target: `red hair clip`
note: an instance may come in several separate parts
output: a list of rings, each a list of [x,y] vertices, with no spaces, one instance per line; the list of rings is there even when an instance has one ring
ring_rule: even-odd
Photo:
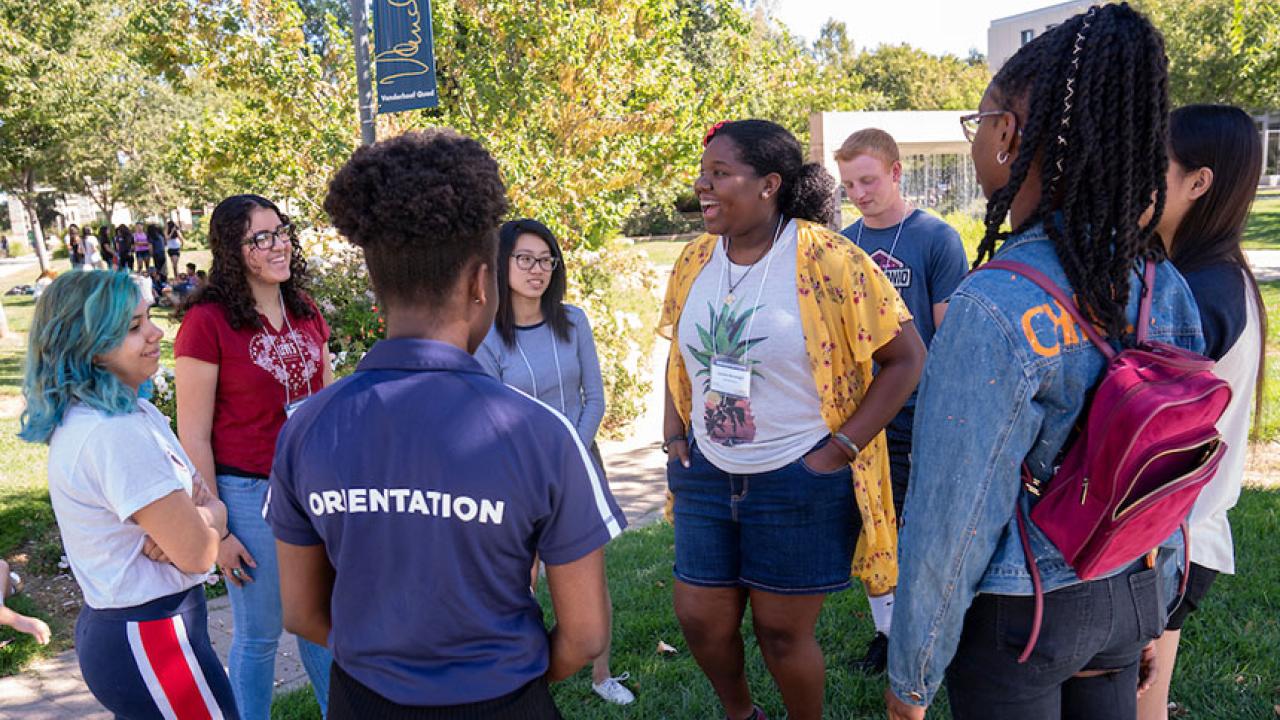
[[[703,142],[704,147],[706,147],[716,134],[728,121],[720,121],[710,127],[705,134]]]

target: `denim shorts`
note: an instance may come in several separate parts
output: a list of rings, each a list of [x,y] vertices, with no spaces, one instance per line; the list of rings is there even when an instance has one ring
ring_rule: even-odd
[[[847,465],[831,473],[815,473],[800,458],[775,471],[744,475],[728,473],[714,466],[692,443],[690,449],[690,468],[684,468],[673,453],[667,467],[669,488],[674,498],[675,556],[674,574],[681,582],[702,587],[747,587],[778,594],[822,594],[841,591],[850,585],[850,567],[861,522],[854,499],[851,468]]]

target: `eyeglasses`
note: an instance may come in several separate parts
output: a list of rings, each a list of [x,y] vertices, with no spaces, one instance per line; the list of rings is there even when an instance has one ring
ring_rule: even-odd
[[[271,250],[278,241],[288,245],[291,241],[295,227],[290,223],[286,223],[271,231],[262,231],[254,234],[241,244],[250,245],[259,250]]]
[[[962,116],[959,119],[964,134],[968,142],[973,143],[983,118],[1003,115],[1007,111],[1001,110],[993,110],[974,113]]]
[[[558,258],[552,256],[542,257],[537,257],[530,254],[521,253],[512,255],[517,267],[523,271],[530,271],[536,263],[544,272],[552,272],[558,265]]]

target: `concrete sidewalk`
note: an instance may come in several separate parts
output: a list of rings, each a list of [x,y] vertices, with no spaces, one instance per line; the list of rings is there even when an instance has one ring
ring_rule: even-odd
[[[654,390],[646,400],[649,413],[632,425],[631,437],[618,441],[603,441],[599,443],[615,498],[626,515],[630,528],[640,527],[659,519],[665,496],[665,457],[660,451],[662,394],[661,374],[666,354],[660,348],[654,347]],[[0,679],[0,720],[65,720],[112,720],[113,716],[99,705],[84,685],[75,654],[72,649],[52,658],[36,662],[20,675]],[[281,638],[276,661],[276,693],[285,692],[307,684],[307,676],[298,658],[295,638],[286,632]],[[233,622],[229,600],[226,596],[210,601],[208,629],[212,641],[225,667],[232,638]]]

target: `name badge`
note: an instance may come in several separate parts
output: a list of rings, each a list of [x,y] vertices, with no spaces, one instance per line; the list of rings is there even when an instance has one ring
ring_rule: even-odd
[[[298,400],[288,403],[283,407],[287,418],[291,417],[298,408],[310,398],[309,395]]]
[[[750,398],[750,387],[751,371],[748,365],[725,356],[717,356],[712,359],[710,368],[711,376],[710,386],[712,391],[725,395],[743,398]]]

